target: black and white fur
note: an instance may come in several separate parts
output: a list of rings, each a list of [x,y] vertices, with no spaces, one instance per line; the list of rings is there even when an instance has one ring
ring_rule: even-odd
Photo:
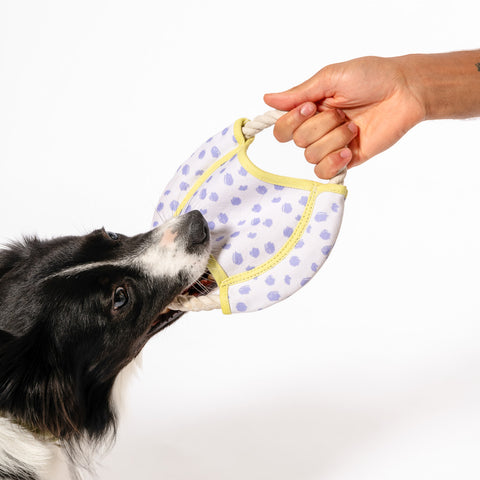
[[[90,465],[89,452],[112,442],[116,428],[116,411],[113,389],[120,372],[124,372],[152,336],[175,321],[182,313],[165,309],[170,302],[204,273],[209,255],[209,232],[205,221],[199,212],[193,211],[142,235],[128,237],[99,230],[84,236],[64,237],[43,241],[33,238],[15,243],[0,251],[0,480],[47,480],[77,478],[82,465]]]

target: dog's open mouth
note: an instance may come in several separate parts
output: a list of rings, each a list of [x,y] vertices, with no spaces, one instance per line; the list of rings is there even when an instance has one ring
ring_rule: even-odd
[[[206,295],[217,288],[217,284],[210,272],[207,269],[204,274],[180,294],[195,297]],[[177,310],[173,310],[168,307],[162,311],[154,321],[151,326],[148,335],[150,337],[172,324],[182,316],[186,312]]]

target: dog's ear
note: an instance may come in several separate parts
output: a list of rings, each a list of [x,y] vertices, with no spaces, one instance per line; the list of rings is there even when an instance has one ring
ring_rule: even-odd
[[[25,238],[24,243],[20,242],[13,243],[9,245],[4,248],[0,248],[0,282],[2,277],[15,268],[24,260],[26,251],[26,243],[31,240]]]
[[[5,331],[0,329],[0,347],[8,342],[13,339],[14,339],[14,336],[8,332]]]
[[[18,253],[13,249],[7,248],[9,249],[4,249],[0,250],[0,279],[7,273],[14,268],[17,263],[19,259]]]

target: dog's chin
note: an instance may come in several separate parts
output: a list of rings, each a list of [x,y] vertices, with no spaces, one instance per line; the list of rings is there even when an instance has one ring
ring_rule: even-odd
[[[188,287],[181,292],[182,295],[194,296],[195,297],[206,295],[218,287],[210,272],[207,269],[199,278]],[[172,310],[167,307],[157,316],[153,322],[147,335],[149,339],[165,328],[172,324],[187,312],[176,310]]]

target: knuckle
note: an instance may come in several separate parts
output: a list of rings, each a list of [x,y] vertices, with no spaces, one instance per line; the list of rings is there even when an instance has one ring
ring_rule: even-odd
[[[293,140],[295,144],[299,147],[304,148],[308,146],[308,144],[304,134],[301,130],[298,129],[293,132]]]
[[[276,140],[282,143],[289,141],[289,140],[285,127],[283,123],[280,123],[280,119],[275,125],[274,128],[273,133]]]

